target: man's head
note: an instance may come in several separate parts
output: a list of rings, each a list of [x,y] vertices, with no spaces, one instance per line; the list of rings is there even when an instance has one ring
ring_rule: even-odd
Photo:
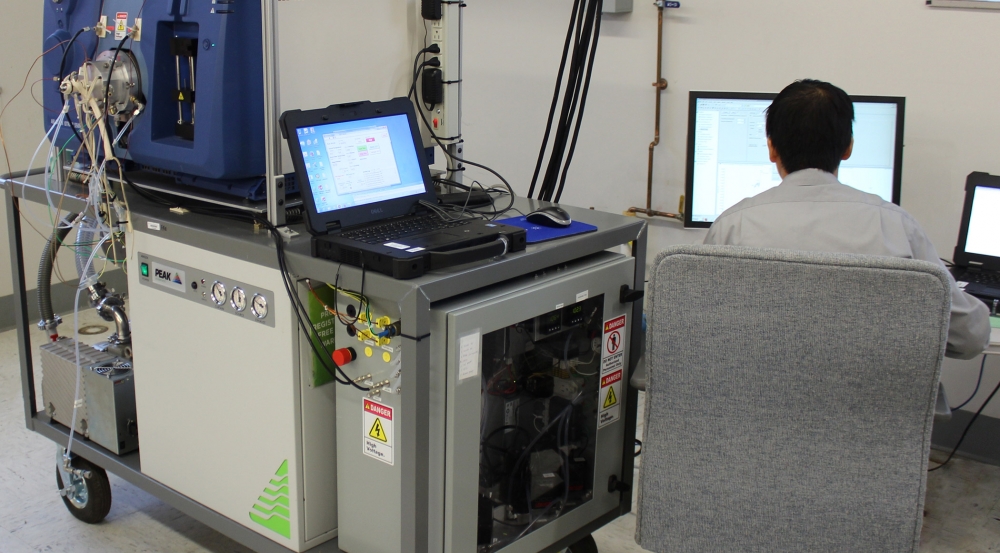
[[[767,110],[766,117],[766,128],[771,161],[777,163],[783,175],[804,169],[814,168],[836,174],[842,160],[848,159],[852,153],[854,112],[852,100],[843,90],[829,83],[809,79],[794,82],[781,91]]]

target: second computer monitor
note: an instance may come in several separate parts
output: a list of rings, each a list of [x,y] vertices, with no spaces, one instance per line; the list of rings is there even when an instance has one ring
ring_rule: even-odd
[[[776,167],[769,159],[765,127],[766,111],[777,94],[717,92],[690,92],[685,209],[685,226],[707,228],[724,211],[738,202],[779,184],[781,180]],[[853,153],[849,159],[841,163],[838,175],[841,182],[899,204],[900,194],[905,98],[897,97],[852,96],[855,112]]]

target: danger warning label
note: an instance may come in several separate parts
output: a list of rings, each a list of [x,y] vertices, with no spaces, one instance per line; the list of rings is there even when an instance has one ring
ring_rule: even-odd
[[[127,28],[128,12],[117,12],[115,19],[116,22],[115,27],[115,40],[121,40],[125,38],[127,34]]]
[[[363,453],[390,465],[394,465],[393,450],[393,408],[368,399],[363,399]]]
[[[621,409],[621,383],[623,375],[623,370],[618,370],[602,377],[599,400],[601,406],[598,421],[598,428],[601,428],[619,420]]]
[[[624,368],[625,352],[627,348],[625,341],[626,341],[627,314],[605,321],[603,334],[602,355],[601,374],[604,375]]]

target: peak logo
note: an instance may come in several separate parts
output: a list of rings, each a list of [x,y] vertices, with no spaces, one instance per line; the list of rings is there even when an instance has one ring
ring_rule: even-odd
[[[186,290],[184,285],[185,279],[184,271],[153,262],[152,269],[153,282],[180,292],[185,294]]]

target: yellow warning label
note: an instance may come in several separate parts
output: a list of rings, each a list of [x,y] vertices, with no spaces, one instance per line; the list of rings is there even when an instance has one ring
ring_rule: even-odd
[[[617,404],[618,402],[617,398],[614,391],[614,386],[608,388],[608,392],[605,400],[603,405],[603,409],[607,409]]]
[[[183,101],[184,99],[183,93],[179,93],[178,95],[178,99],[179,101]]]
[[[380,419],[376,417],[374,422],[368,434],[372,438],[380,441],[384,443],[388,443],[388,440]]]

